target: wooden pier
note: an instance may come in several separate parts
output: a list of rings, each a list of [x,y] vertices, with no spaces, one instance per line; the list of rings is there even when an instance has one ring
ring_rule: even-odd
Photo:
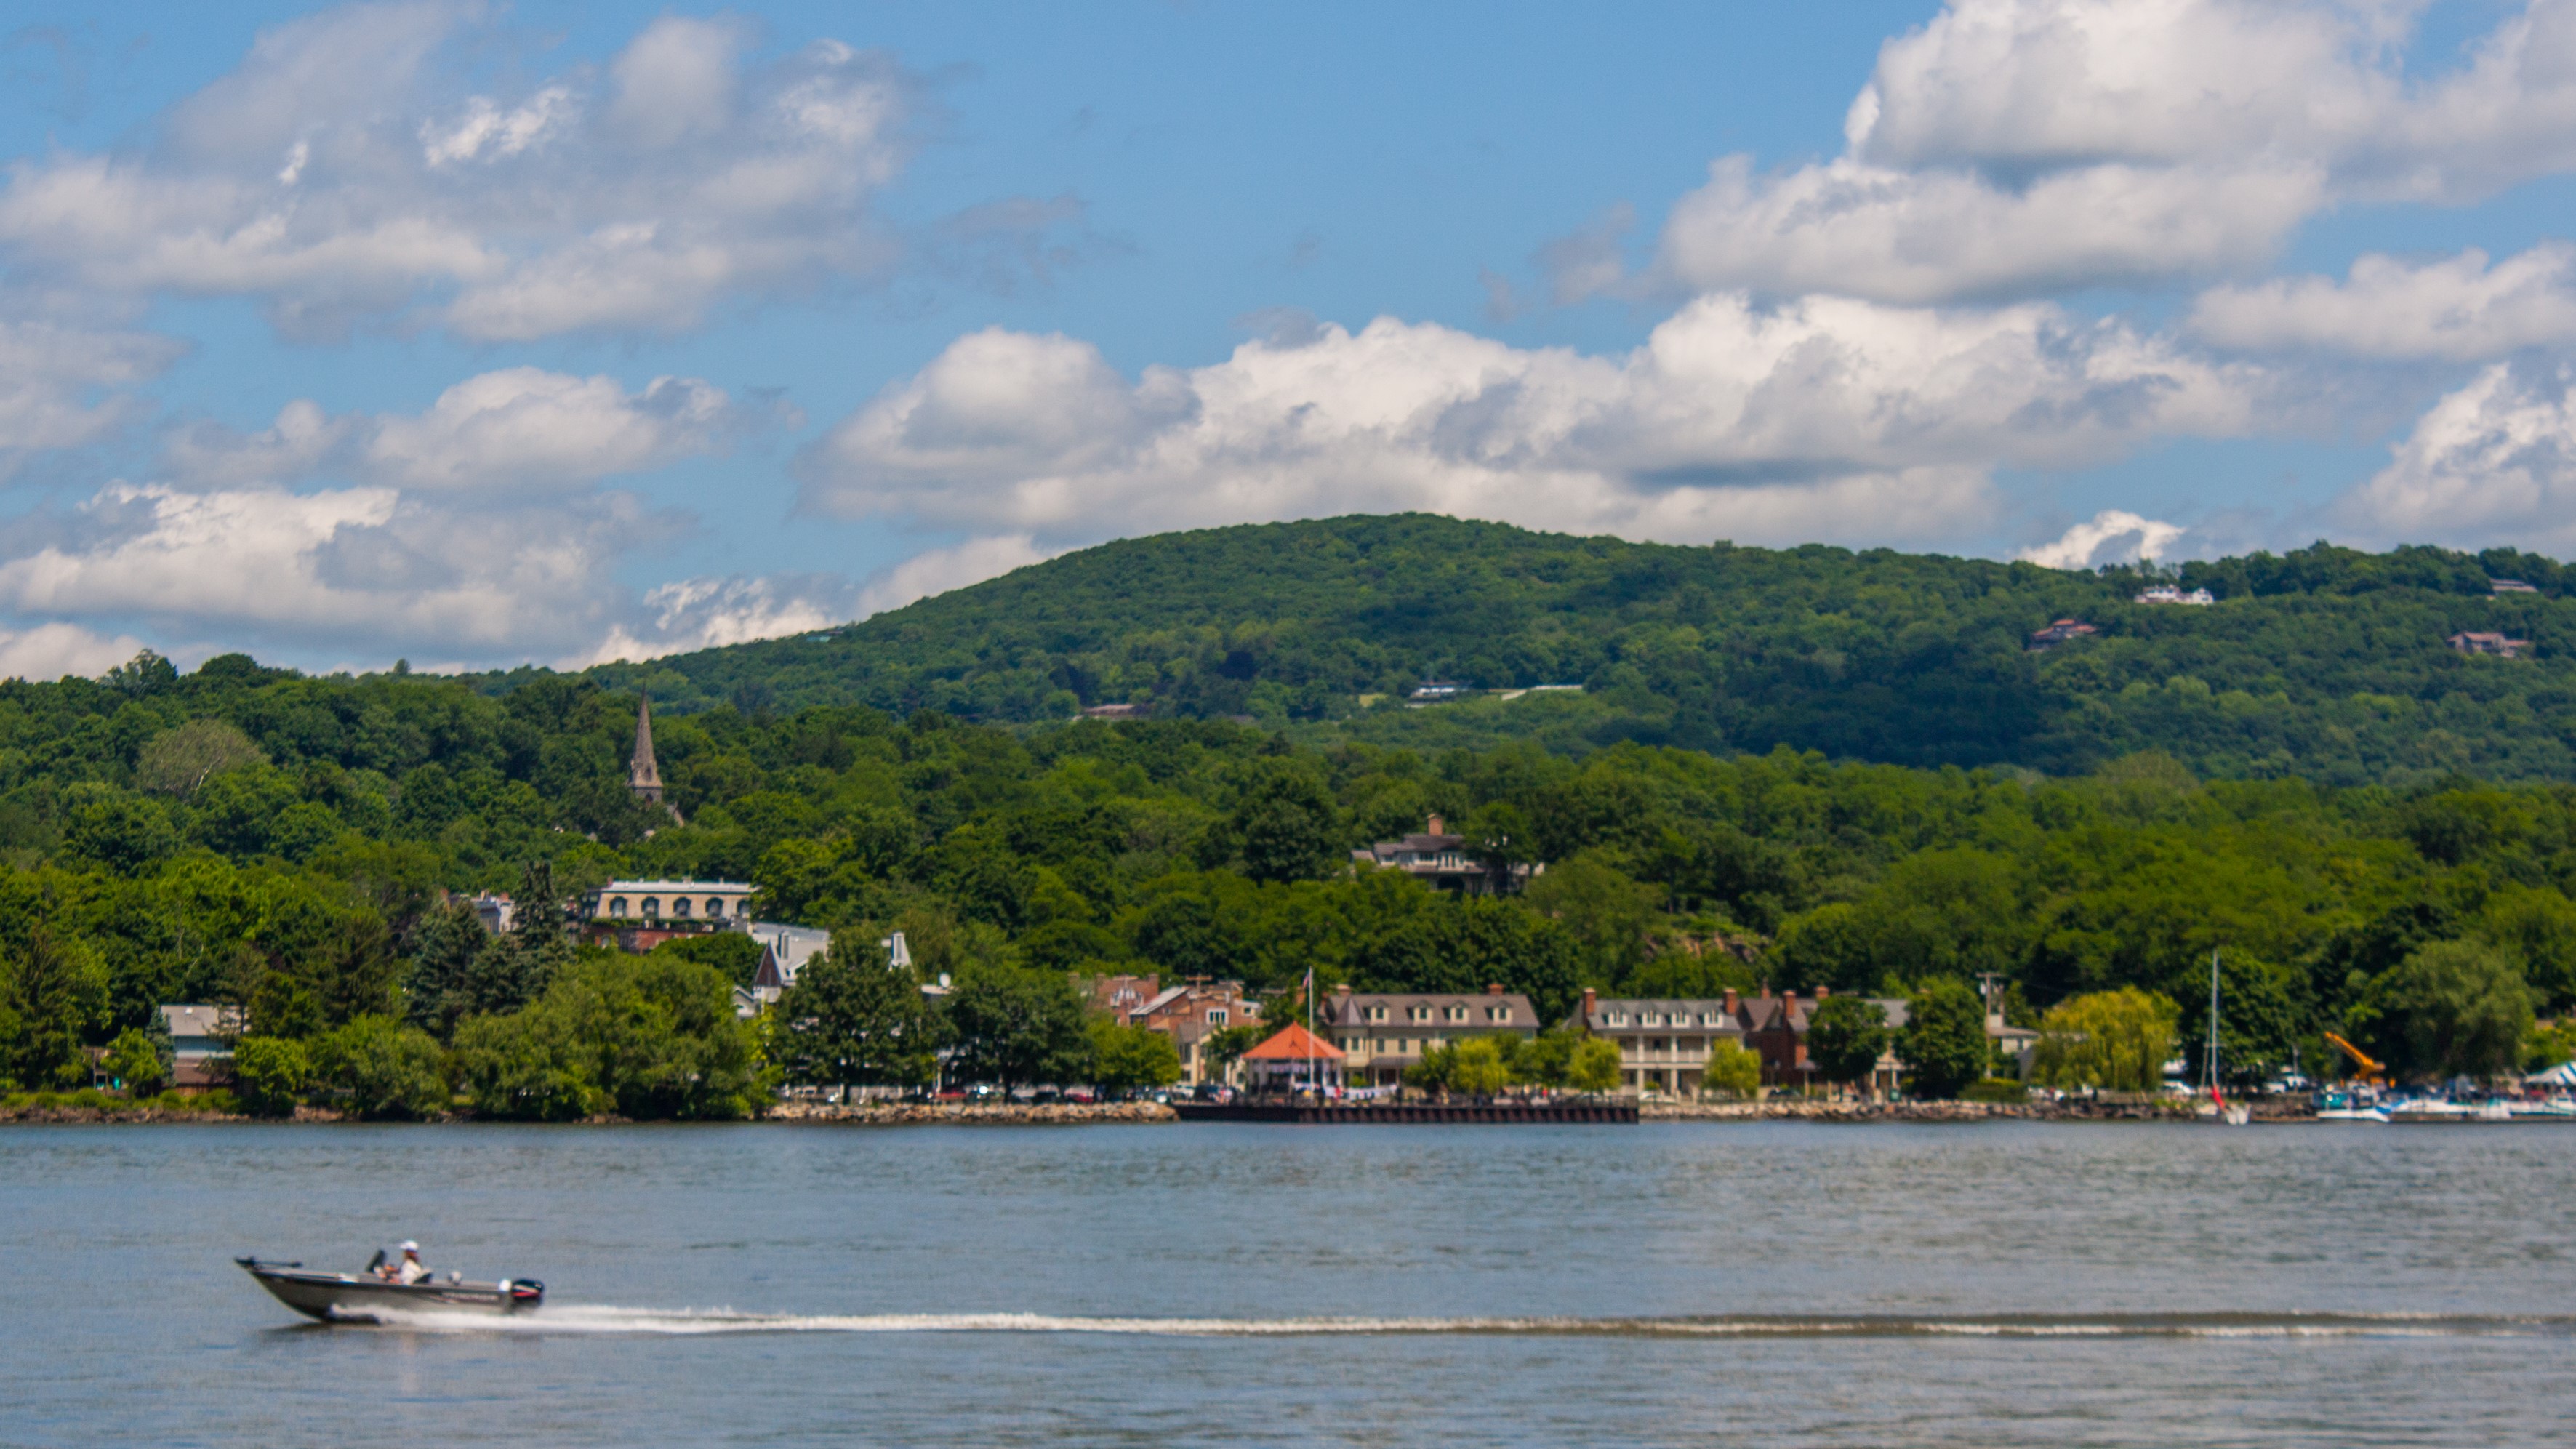
[[[1173,1103],[1173,1109],[1184,1122],[1262,1122],[1319,1125],[1530,1124],[1585,1123],[1636,1124],[1640,1113],[1634,1101],[1439,1103],[1328,1103],[1281,1101],[1224,1103]]]

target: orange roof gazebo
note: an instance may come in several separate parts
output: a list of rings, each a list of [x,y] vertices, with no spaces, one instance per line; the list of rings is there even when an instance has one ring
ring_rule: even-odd
[[[1243,1061],[1295,1061],[1320,1060],[1341,1061],[1343,1053],[1301,1025],[1292,1023],[1245,1053]]]
[[[1253,1091],[1315,1089],[1328,1082],[1337,1089],[1341,1082],[1343,1053],[1300,1024],[1291,1024],[1245,1053],[1243,1059]]]

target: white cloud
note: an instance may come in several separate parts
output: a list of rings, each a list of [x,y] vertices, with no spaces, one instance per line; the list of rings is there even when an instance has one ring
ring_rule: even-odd
[[[136,412],[125,390],[160,373],[186,349],[173,339],[141,333],[97,330],[53,321],[0,321],[0,477],[30,452],[76,447],[98,440]]]
[[[131,659],[146,646],[132,635],[105,636],[73,624],[52,621],[21,630],[0,627],[0,679],[54,680],[69,675],[96,677]]]
[[[461,79],[487,24],[478,8],[443,4],[350,5],[269,29],[235,70],[173,108],[143,148],[103,154],[65,152],[15,164],[0,198],[0,246],[19,272],[118,294],[248,295],[263,300],[278,327],[297,336],[332,336],[367,318],[440,324],[476,342],[524,340],[569,332],[687,330],[728,300],[797,296],[882,273],[898,248],[869,218],[869,200],[904,164],[918,83],[885,56],[823,40],[776,61],[746,60],[733,26],[669,17],[650,23],[601,75],[582,67],[506,95],[467,94]]]
[[[863,586],[855,619],[902,607],[923,598],[979,583],[1055,556],[1063,550],[1039,546],[1027,533],[977,537],[951,547],[927,550],[875,575]]]
[[[2472,382],[2440,399],[2393,450],[2390,464],[2339,502],[2338,511],[2346,525],[2362,537],[2382,542],[2429,542],[2481,548],[2504,538],[2525,549],[2563,553],[2576,547],[2576,372],[2566,364],[2498,364],[2485,368]]]
[[[1817,297],[1770,309],[1732,293],[1695,300],[1624,358],[1516,348],[1435,325],[1380,319],[1356,334],[1328,325],[1301,337],[1246,342],[1225,362],[1193,370],[1154,367],[1131,385],[1079,340],[994,331],[972,335],[841,422],[800,457],[808,505],[846,515],[889,513],[931,524],[1065,541],[1259,519],[1415,509],[1652,538],[1951,540],[1975,535],[1995,508],[1986,471],[1999,463],[2061,468],[2112,456],[2150,436],[2240,432],[2260,425],[2261,372],[2213,365],[2113,323],[2076,323],[2048,305],[1942,312]]]
[[[1012,571],[1061,552],[1039,547],[1026,534],[973,538],[954,546],[927,550],[873,575],[862,585],[838,576],[801,575],[760,578],[693,578],[659,585],[646,592],[641,603],[650,617],[614,624],[602,643],[564,662],[568,668],[613,661],[639,661],[677,653],[808,632],[850,622]]]
[[[211,484],[284,483],[320,476],[436,491],[577,489],[604,477],[650,471],[686,457],[720,451],[739,432],[759,425],[761,418],[734,405],[723,391],[697,379],[661,377],[633,394],[609,376],[575,377],[526,366],[481,374],[448,387],[425,413],[410,416],[352,413],[330,416],[308,399],[287,404],[271,428],[247,437],[211,424],[174,433],[165,449],[164,465],[175,479]]]
[[[492,504],[453,509],[408,499],[392,488],[362,487],[297,494],[269,487],[188,492],[163,485],[116,484],[100,491],[40,546],[18,550],[0,566],[0,607],[21,615],[152,620],[169,634],[259,637],[305,644],[372,644],[438,657],[525,657],[520,650],[551,654],[597,632],[622,601],[606,570],[626,552],[668,529],[624,495],[606,494],[535,510]],[[54,520],[18,524],[21,534]]]
[[[2056,569],[2090,569],[2106,563],[2158,560],[2188,530],[2182,526],[2149,518],[2123,510],[2104,510],[2090,520],[2073,525],[2053,542],[2024,549],[2016,558]]]
[[[2576,341],[2576,246],[2548,241],[2490,266],[2486,252],[2472,248],[2455,257],[2416,265],[2373,253],[2356,259],[2344,281],[2312,276],[2212,289],[2197,299],[2188,324],[2194,335],[2219,346],[2250,350],[2314,349],[2372,358],[2483,361],[2521,350]]]
[[[1656,271],[1667,286],[1826,292],[1905,302],[2033,296],[2089,285],[2141,283],[2245,268],[2266,259],[2308,217],[2339,201],[2471,202],[2519,181],[2576,167],[2576,8],[2545,2],[2496,26],[2457,68],[2419,80],[2405,75],[2411,0],[2296,5],[2246,0],[1956,0],[1926,26],[1890,41],[1847,118],[1844,155],[1766,177],[1741,155],[1717,160],[1707,185],[1676,204],[1660,242]]]

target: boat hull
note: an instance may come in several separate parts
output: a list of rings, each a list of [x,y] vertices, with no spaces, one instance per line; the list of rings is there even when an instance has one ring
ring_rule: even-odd
[[[532,1280],[507,1280],[497,1283],[441,1283],[429,1281],[406,1285],[355,1275],[304,1271],[297,1265],[268,1264],[251,1257],[236,1261],[278,1301],[304,1316],[326,1323],[396,1323],[407,1315],[463,1313],[504,1316],[527,1312],[542,1304],[543,1285]]]

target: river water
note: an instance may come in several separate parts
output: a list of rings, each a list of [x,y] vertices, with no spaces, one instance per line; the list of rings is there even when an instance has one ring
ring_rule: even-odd
[[[0,1128],[0,1445],[1596,1444],[2397,1445],[2561,1443],[2576,1419],[2576,1127],[2211,1126],[2002,1123],[1956,1125],[1652,1124],[1636,1127],[1309,1128],[1247,1125],[1063,1128],[273,1126]],[[305,1326],[230,1264],[241,1253],[348,1268],[408,1235],[436,1268],[545,1279],[548,1305],[526,1319],[427,1321],[404,1329]]]

